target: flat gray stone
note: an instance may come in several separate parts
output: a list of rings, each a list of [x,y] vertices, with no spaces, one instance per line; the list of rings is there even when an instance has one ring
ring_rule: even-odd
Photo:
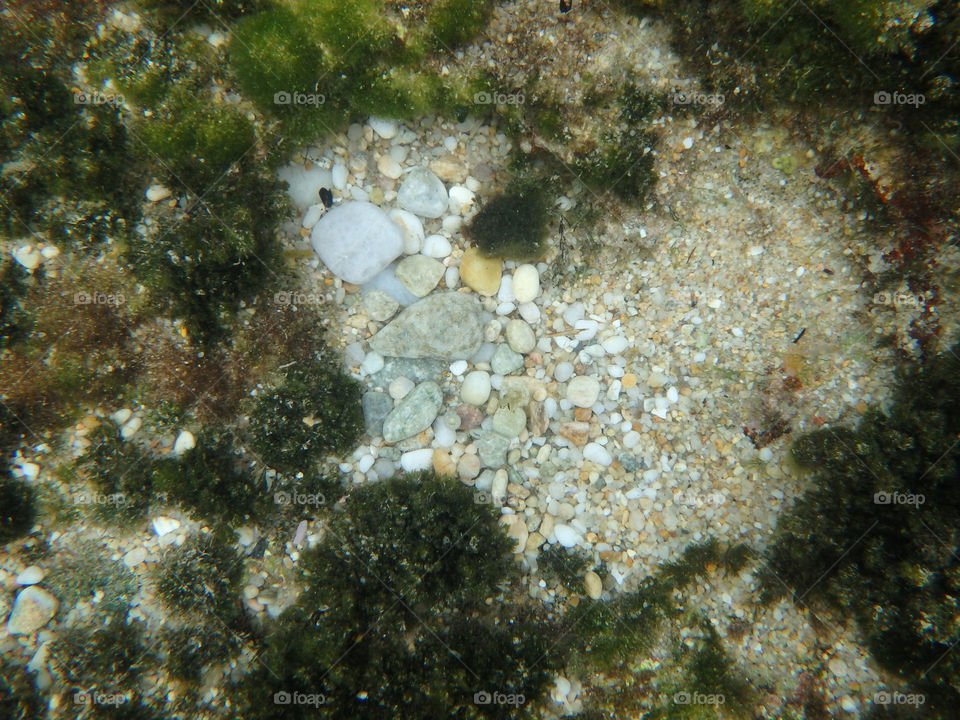
[[[399,302],[385,292],[378,290],[370,290],[364,294],[361,303],[361,307],[367,314],[370,319],[379,322],[385,322],[394,316],[399,309]]]
[[[396,443],[419,433],[431,426],[439,413],[442,406],[443,397],[441,389],[437,383],[430,381],[420,384],[401,400],[387,416],[383,424],[383,437],[386,442]]]
[[[454,292],[443,292],[433,294],[409,306],[370,340],[371,348],[382,355],[392,357],[419,358],[467,359],[479,350],[482,339],[481,307],[477,299],[470,295]]]
[[[506,464],[506,457],[511,441],[510,439],[492,430],[477,429],[471,432],[471,436],[475,439],[480,460],[483,465],[490,468],[498,468]]]
[[[500,375],[508,375],[522,368],[524,364],[523,357],[510,348],[507,344],[499,344],[497,347],[491,360],[491,367],[494,373]]]
[[[393,401],[387,393],[373,390],[366,392],[362,398],[362,408],[367,429],[371,436],[375,436],[380,435],[382,431],[384,420],[393,408]]]
[[[32,634],[47,624],[55,616],[59,601],[47,591],[34,585],[27,587],[18,594],[14,603],[7,625],[8,632],[13,635],[21,635]]]
[[[325,265],[338,277],[353,284],[364,284],[377,275],[403,252],[403,234],[399,227],[376,205],[366,202],[347,202],[332,208],[314,226],[311,233],[311,245]]]
[[[442,181],[432,172],[424,168],[415,168],[407,174],[402,183],[398,192],[397,199],[401,207],[419,216],[429,218],[438,218],[446,214],[449,203],[448,193]]]
[[[524,410],[517,408],[513,408],[501,407],[495,412],[492,423],[492,429],[502,435],[508,438],[517,438],[526,427],[527,421]]]
[[[442,360],[423,358],[417,359],[413,358],[387,357],[383,369],[369,377],[370,382],[375,386],[387,389],[393,381],[400,377],[408,378],[416,383],[424,382],[429,380],[438,381],[443,371],[448,367],[449,363]]]

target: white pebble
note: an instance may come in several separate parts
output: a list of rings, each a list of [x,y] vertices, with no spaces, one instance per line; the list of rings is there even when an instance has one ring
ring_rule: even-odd
[[[616,355],[624,351],[628,346],[628,342],[626,338],[622,336],[615,336],[602,341],[601,345],[606,353],[612,355]]]
[[[446,448],[452,446],[456,441],[456,431],[440,416],[435,422],[433,426],[434,436],[434,444],[438,447]]]
[[[468,363],[463,360],[458,360],[449,365],[450,372],[454,375],[459,377],[464,374],[468,367]]]
[[[512,280],[513,284],[513,293],[519,303],[526,303],[531,302],[539,296],[540,292],[539,274],[535,266],[528,264],[522,264],[514,271]]]
[[[398,125],[396,120],[387,118],[379,118],[370,116],[368,124],[382,139],[392,139],[397,135],[398,129]]]
[[[554,379],[558,382],[563,383],[568,381],[573,376],[574,368],[572,364],[568,362],[561,362],[556,365],[554,372]]]
[[[302,221],[302,226],[307,229],[312,229],[322,216],[326,209],[324,205],[320,204],[316,204],[309,207]]]
[[[592,340],[596,335],[600,325],[594,320],[581,319],[574,323],[574,328],[581,331],[576,336],[576,340],[579,342],[586,342]]]
[[[630,429],[624,436],[622,441],[625,448],[632,449],[637,446],[642,438],[641,434]]]
[[[139,430],[142,424],[142,418],[135,416],[126,422],[120,429],[121,437],[126,440],[132,438]]]
[[[667,400],[672,404],[677,403],[679,398],[679,394],[675,386],[671,386],[667,391]]]
[[[527,302],[525,303],[521,303],[518,307],[519,314],[525,321],[531,324],[535,324],[539,322],[541,317],[539,308],[534,302]]]
[[[566,397],[574,406],[582,408],[588,408],[592,407],[599,397],[600,387],[600,383],[595,377],[589,376],[578,376],[571,379],[567,387]]]
[[[400,458],[400,464],[402,469],[406,472],[413,472],[430,469],[432,466],[433,448],[426,448],[403,453]]]
[[[583,454],[583,458],[588,461],[598,464],[605,467],[609,467],[613,461],[611,454],[602,446],[596,443],[591,442],[584,447]]]
[[[34,565],[28,567],[16,576],[16,585],[24,586],[33,585],[42,581],[44,577],[44,571],[39,567]]]
[[[189,430],[184,430],[179,433],[175,441],[173,448],[173,452],[178,456],[195,447],[196,443],[194,435]]]
[[[149,202],[158,202],[168,198],[171,196],[171,191],[163,185],[155,184],[148,187],[146,191],[146,197]]]
[[[345,187],[348,174],[348,171],[345,165],[338,163],[333,166],[331,173],[332,183],[335,189],[342,191]]]
[[[554,533],[557,540],[562,546],[568,548],[576,546],[580,541],[580,534],[573,528],[564,524],[559,524],[554,526]]]
[[[452,251],[452,246],[449,240],[441,235],[434,234],[425,238],[422,245],[421,253],[430,257],[441,259],[449,256]]]
[[[161,537],[170,533],[179,528],[181,524],[177,519],[163,516],[158,516],[152,520],[152,525],[157,536]]]
[[[459,285],[459,271],[457,267],[449,267],[445,270],[444,277],[444,281],[448,289],[456,289]]]
[[[25,268],[31,270],[36,269],[41,264],[41,255],[32,245],[25,245],[14,250],[13,255],[15,261]]]
[[[491,381],[490,376],[486,371],[476,370],[467,374],[461,387],[461,398],[464,403],[470,404],[478,406],[484,404],[489,398],[491,387]]]

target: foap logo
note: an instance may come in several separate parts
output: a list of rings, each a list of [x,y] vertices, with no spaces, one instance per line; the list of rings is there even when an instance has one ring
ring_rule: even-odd
[[[308,505],[317,506],[321,506],[326,504],[325,496],[320,493],[301,493],[294,491],[290,492],[284,491],[278,491],[274,493],[274,502],[278,505],[299,505],[304,506]]]
[[[296,705],[318,707],[326,703],[326,698],[324,694],[320,693],[305,693],[297,691],[292,692],[284,691],[280,691],[273,694],[273,702],[277,705]]]
[[[678,692],[673,695],[673,703],[680,705],[721,705],[725,703],[725,696],[722,694],[711,694],[696,692],[681,691],[683,692]]]
[[[309,93],[280,91],[274,94],[274,105],[297,106],[319,106],[325,104],[325,96],[320,93]]]
[[[918,693],[904,693],[896,691],[880,691],[874,694],[873,702],[877,705],[905,705],[918,706],[925,704],[925,695]]]
[[[480,91],[474,94],[473,99],[475,104],[482,105],[487,105],[491,104],[500,105],[521,105],[525,103],[525,95],[521,93],[509,93]]]
[[[477,705],[504,705],[518,707],[525,703],[525,695],[518,693],[509,693],[482,691],[474,693],[474,703]]]
[[[125,297],[123,293],[105,293],[97,291],[91,292],[79,291],[74,294],[73,300],[76,305],[107,305],[117,307],[125,303]]]
[[[274,302],[279,305],[284,306],[301,306],[310,304],[317,305],[322,304],[323,299],[320,295],[313,293],[305,293],[293,291],[279,291],[274,294]]]
[[[875,293],[873,297],[873,302],[878,305],[892,306],[897,309],[904,308],[924,308],[928,300],[924,293],[913,293],[902,291],[895,292],[883,292]]]
[[[129,503],[123,493],[115,493],[109,494],[81,492],[74,495],[74,503],[81,505],[104,505],[127,506]]]
[[[673,501],[674,505],[683,505],[696,508],[711,506],[717,507],[722,505],[726,502],[726,498],[721,492],[697,493],[686,491],[677,490],[673,492]]]
[[[73,702],[77,705],[88,705],[117,706],[128,702],[130,698],[127,694],[121,693],[105,693],[93,691],[77,692],[73,694]]]
[[[502,497],[495,496],[491,493],[478,491],[474,493],[474,504],[502,506]]]
[[[874,105],[910,105],[916,107],[925,103],[925,96],[920,93],[905,93],[898,91],[889,92],[887,91],[879,91],[874,93]]]
[[[74,103],[80,105],[104,105],[119,106],[124,104],[124,97],[119,94],[109,94],[97,92],[89,92],[77,91],[73,93]]]
[[[725,99],[724,95],[720,93],[705,93],[697,91],[681,92],[673,93],[672,100],[673,104],[678,105],[702,105],[719,106],[723,104]]]
[[[925,496],[921,494],[898,492],[878,492],[874,494],[874,503],[880,505],[913,505],[917,507],[925,502]]]

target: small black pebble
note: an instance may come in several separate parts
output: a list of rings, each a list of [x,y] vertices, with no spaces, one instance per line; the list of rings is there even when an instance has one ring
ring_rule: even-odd
[[[331,190],[322,186],[319,190],[319,196],[322,202],[326,208],[330,208],[333,204],[333,196]]]

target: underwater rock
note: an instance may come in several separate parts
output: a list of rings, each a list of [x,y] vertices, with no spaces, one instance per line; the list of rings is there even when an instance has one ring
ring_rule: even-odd
[[[471,357],[479,348],[482,340],[482,330],[479,302],[474,298],[458,292],[443,292],[432,295],[409,306],[370,340],[371,348],[382,355],[394,357],[464,359]]]
[[[422,255],[411,255],[399,262],[395,271],[395,275],[400,281],[411,293],[419,298],[425,297],[437,286],[445,271],[444,265],[438,260]]]
[[[56,613],[58,605],[58,600],[48,592],[34,585],[27,587],[18,594],[8,621],[7,628],[8,632],[13,635],[22,634],[32,634],[48,623]]]
[[[371,280],[403,252],[403,235],[400,229],[385,212],[373,204],[365,202],[348,202],[330,209],[315,225],[311,234],[311,245],[331,272],[347,282],[360,285]]]
[[[383,437],[386,442],[395,443],[419,433],[431,426],[441,409],[443,396],[440,387],[435,382],[429,381],[420,384],[401,400],[387,416],[383,424]]]
[[[397,200],[403,208],[417,215],[428,218],[438,218],[445,214],[448,207],[448,194],[442,181],[432,172],[424,168],[415,168],[405,178],[398,192]]]

